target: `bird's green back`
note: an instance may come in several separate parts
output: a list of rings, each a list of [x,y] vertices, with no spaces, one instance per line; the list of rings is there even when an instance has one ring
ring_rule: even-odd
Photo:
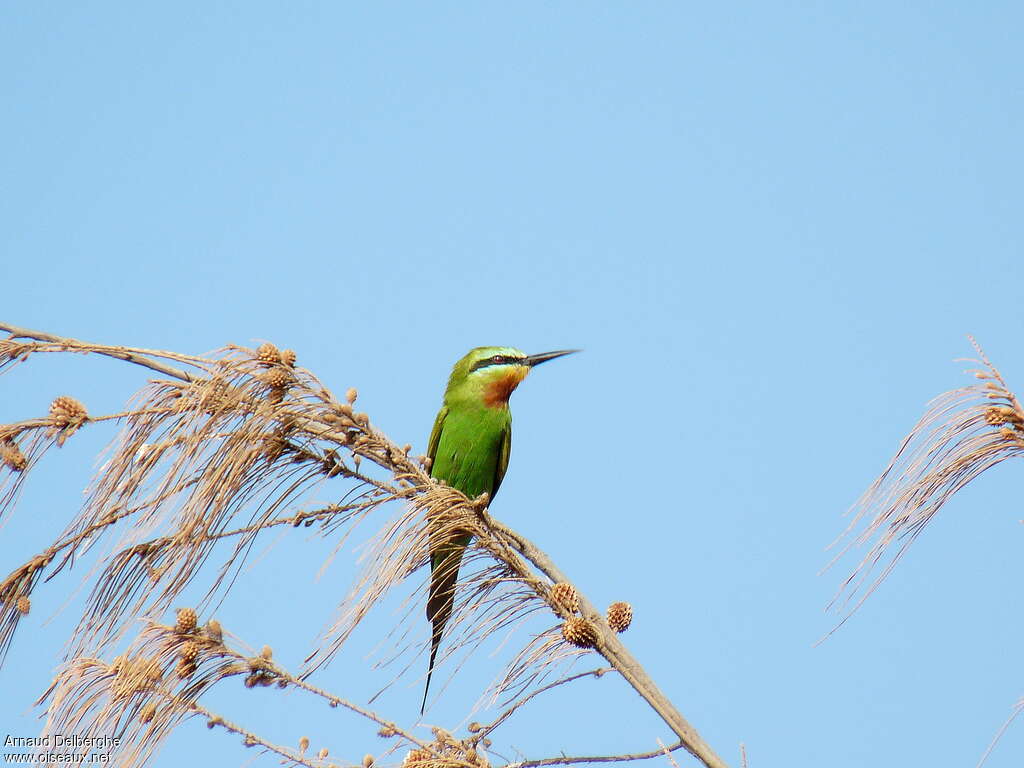
[[[501,483],[508,465],[511,439],[511,413],[507,408],[497,409],[482,405],[458,404],[443,407],[437,418],[428,454],[431,459],[431,475],[472,499],[485,492],[493,497]]]

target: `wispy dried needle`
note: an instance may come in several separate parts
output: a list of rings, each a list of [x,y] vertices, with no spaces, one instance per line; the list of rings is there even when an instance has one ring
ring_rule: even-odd
[[[979,368],[971,371],[979,383],[942,394],[931,402],[927,411],[901,445],[887,467],[852,508],[852,522],[834,544],[847,540],[830,566],[854,547],[871,546],[840,588],[828,607],[841,613],[840,627],[885,579],[908,548],[950,498],[980,474],[1011,457],[1024,455],[1024,410],[999,373],[972,338]],[[868,523],[857,533],[858,525],[866,519]]]

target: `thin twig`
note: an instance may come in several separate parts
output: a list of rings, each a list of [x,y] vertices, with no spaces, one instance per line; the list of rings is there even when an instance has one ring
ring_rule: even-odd
[[[526,696],[516,701],[503,712],[490,724],[481,729],[481,734],[485,736],[492,732],[520,708],[540,694],[560,686],[585,677],[600,677],[613,669],[610,667],[601,667],[567,676],[536,689]]]
[[[1013,722],[1024,710],[1024,699],[1021,699],[1014,708],[1011,714],[999,729],[991,742],[983,754],[976,767],[981,768],[984,764],[1006,731]]]
[[[24,338],[54,343],[70,351],[90,352],[121,359],[187,382],[194,382],[196,378],[185,371],[151,359],[146,354],[160,356],[167,353],[149,350],[145,351],[127,347],[90,344],[0,322],[0,330],[8,332],[11,339]],[[174,355],[175,359],[183,356]]]
[[[603,756],[557,757],[508,763],[502,768],[535,768],[539,766],[562,765],[585,763],[620,762],[650,759],[687,747],[682,741],[667,747],[662,746],[658,749],[642,753],[627,754],[611,756]]]

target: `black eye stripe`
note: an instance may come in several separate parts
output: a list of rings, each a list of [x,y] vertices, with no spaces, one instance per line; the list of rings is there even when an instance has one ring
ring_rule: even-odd
[[[516,357],[500,354],[491,357],[476,361],[471,368],[470,372],[478,370],[482,368],[494,365],[522,364],[525,358]]]

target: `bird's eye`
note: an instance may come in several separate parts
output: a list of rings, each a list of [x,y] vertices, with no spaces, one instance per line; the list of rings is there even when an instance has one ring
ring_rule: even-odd
[[[506,357],[502,355],[494,355],[491,359],[494,364],[502,364],[506,362]]]

